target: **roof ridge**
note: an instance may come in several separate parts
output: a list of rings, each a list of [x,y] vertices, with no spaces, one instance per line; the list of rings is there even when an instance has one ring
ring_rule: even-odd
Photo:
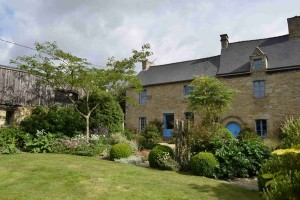
[[[229,41],[229,44],[233,44],[247,42],[257,41],[262,40],[271,39],[278,38],[286,36],[288,36],[288,34],[286,34],[284,35],[271,37],[258,39],[246,40],[242,41],[232,42],[230,43]]]
[[[222,55],[215,55],[217,56],[213,56],[202,58],[194,59],[183,61],[176,62],[164,64],[149,66],[152,67],[160,67],[168,65],[178,64],[181,63],[194,61],[207,59],[216,57],[220,57]]]

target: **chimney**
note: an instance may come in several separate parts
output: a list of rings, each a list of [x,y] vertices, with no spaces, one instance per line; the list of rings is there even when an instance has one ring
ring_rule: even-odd
[[[147,59],[143,61],[142,62],[142,71],[147,71],[149,68],[153,63],[147,60]]]
[[[221,36],[220,34],[221,40],[220,39],[221,43],[222,49],[226,49],[227,48],[229,43],[228,39],[228,35],[226,34],[222,34]]]
[[[289,35],[289,39],[300,39],[300,16],[294,16],[296,17],[289,18],[287,19],[288,23]]]

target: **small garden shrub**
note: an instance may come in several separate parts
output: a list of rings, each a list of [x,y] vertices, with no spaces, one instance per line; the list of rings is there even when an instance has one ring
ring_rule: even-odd
[[[278,155],[273,153],[272,157],[263,165],[259,172],[258,177],[258,184],[260,191],[267,189],[266,184],[271,179],[276,177],[271,175],[279,174],[277,175],[284,174],[288,174],[291,172],[299,171],[300,169],[300,153],[295,153],[288,151],[291,149],[287,149],[285,150],[277,150],[274,152],[278,152],[283,151],[282,155]],[[271,174],[270,179],[262,176],[266,174]]]
[[[150,167],[155,168],[171,170],[175,170],[178,168],[177,164],[174,160],[174,152],[172,148],[168,146],[158,144],[153,148],[149,154],[149,161]]]
[[[194,174],[201,176],[212,177],[216,177],[216,169],[218,168],[219,164],[217,160],[213,154],[209,152],[201,152],[196,155],[192,157],[191,164],[191,168]]]
[[[121,143],[117,144],[113,146],[112,147],[110,151],[110,160],[120,159],[122,158],[126,158],[130,156],[131,154],[131,150],[129,145],[124,143]]]
[[[226,128],[221,128],[223,127],[219,128],[216,132],[213,133],[213,137],[211,138],[216,139],[225,139],[223,140],[233,139],[234,137],[232,133]]]
[[[129,140],[128,140],[126,136],[120,132],[115,133],[111,134],[110,139],[110,144],[113,145],[121,143],[125,143],[126,144],[130,147],[132,154],[136,154],[138,151],[138,145],[135,141]]]
[[[138,165],[145,162],[145,158],[142,156],[131,156],[127,158],[114,159],[116,160],[114,160],[115,162],[124,163]]]
[[[245,129],[243,130],[238,134],[237,139],[245,141],[246,140],[261,141],[262,141],[261,137],[256,133],[254,132],[250,129]]]
[[[283,174],[279,177],[275,178],[273,181],[272,187],[270,188],[265,189],[262,193],[262,199],[265,200],[296,200],[300,198],[300,171],[296,171],[296,172]]]
[[[143,139],[142,144],[143,148],[148,149],[149,149],[153,148],[154,144],[161,141],[162,139],[162,138],[161,134],[159,130],[155,124],[149,124],[145,129],[144,133],[141,135],[144,137],[144,141]]]
[[[77,136],[70,139],[60,139],[54,142],[52,146],[52,152],[56,153],[67,154],[85,156],[108,156],[110,148],[110,147],[111,146],[106,143],[102,143],[102,140],[100,136],[96,135],[91,135],[90,140],[89,142],[86,142],[85,137],[84,135],[77,135]]]
[[[22,150],[24,150],[25,146],[25,142],[30,136],[18,128],[14,127],[8,127],[6,128],[0,128],[0,153],[9,154],[21,153],[19,152]]]
[[[300,118],[296,119],[290,118],[289,119],[288,118],[282,127],[281,126],[281,131],[283,136],[283,140],[281,146],[281,148],[289,148],[294,145],[300,144]]]
[[[247,177],[256,175],[263,164],[270,156],[270,152],[267,146],[260,142],[254,141],[241,141],[234,139],[229,140],[216,140],[211,142],[206,145],[202,151],[208,151],[214,154],[219,162],[220,166],[217,172],[217,176],[221,178],[230,178],[230,179],[238,177]]]
[[[52,147],[54,140],[55,142],[55,137],[50,133],[46,133],[44,130],[40,131],[38,130],[35,137],[32,139],[27,140],[25,144],[26,148],[25,146],[26,151],[34,153],[47,153],[52,151]]]

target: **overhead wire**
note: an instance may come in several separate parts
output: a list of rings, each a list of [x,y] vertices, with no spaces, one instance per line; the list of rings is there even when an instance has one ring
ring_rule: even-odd
[[[2,39],[1,37],[0,40],[0,41],[8,43],[21,47],[29,49],[36,51],[37,51],[35,48],[31,47],[21,44],[17,43]],[[105,67],[98,65],[97,65],[90,63],[91,66],[99,67],[101,68],[105,68]],[[59,60],[63,60],[62,59],[53,55],[51,55],[45,52],[41,52],[44,53],[48,55],[52,56],[59,59]]]

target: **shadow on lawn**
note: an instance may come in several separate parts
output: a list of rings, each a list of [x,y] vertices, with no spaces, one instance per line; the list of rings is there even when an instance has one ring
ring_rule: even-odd
[[[239,188],[235,188],[228,184],[224,183],[220,183],[216,186],[214,186],[203,184],[189,184],[189,188],[190,187],[198,192],[199,194],[200,195],[204,193],[207,193],[207,195],[214,197],[218,199],[226,200],[241,199],[252,199],[260,199],[259,196],[259,194],[254,192],[255,191],[250,191],[243,189]]]

